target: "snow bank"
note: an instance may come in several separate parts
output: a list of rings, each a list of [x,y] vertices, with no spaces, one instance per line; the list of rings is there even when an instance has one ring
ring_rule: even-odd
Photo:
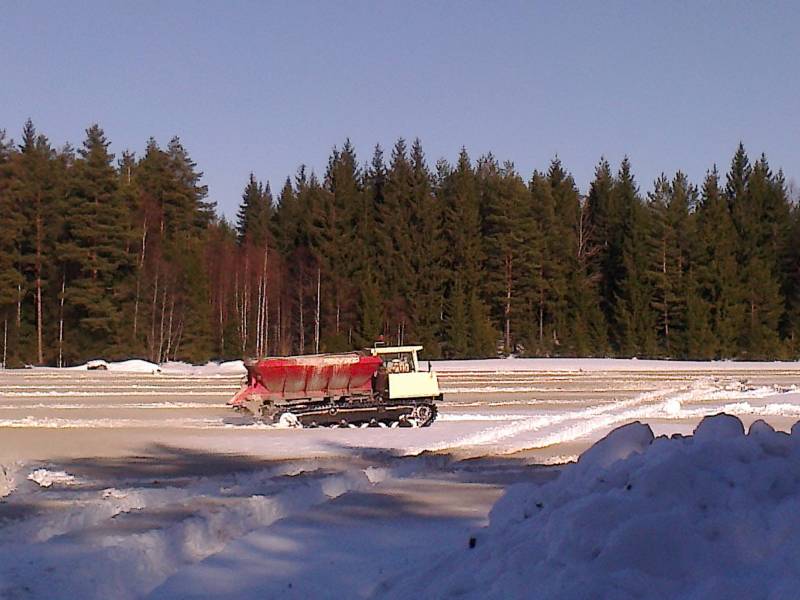
[[[429,598],[499,598],[522,597],[549,598],[762,598],[772,600],[796,598],[800,583],[800,444],[800,422],[793,427],[791,435],[777,432],[763,421],[754,422],[747,435],[737,417],[722,414],[705,418],[690,437],[654,438],[649,426],[636,422],[616,429],[582,455],[576,464],[568,465],[557,479],[545,485],[521,484],[511,487],[492,509],[490,527],[431,568],[385,583],[385,597],[401,598],[415,596]]]
[[[103,488],[100,481],[79,481],[67,473],[38,468],[27,477],[47,489],[21,486],[9,499],[11,508],[49,504],[57,509],[38,511],[26,518],[7,521],[0,529],[0,598],[105,599],[133,600],[143,598],[154,588],[180,569],[223,550],[229,543],[253,530],[327,501],[351,490],[366,489],[371,485],[362,469],[330,470],[311,461],[307,463],[283,463],[268,469],[228,474],[220,477],[181,478],[157,484],[148,480],[116,480],[116,486]],[[83,484],[60,488],[56,483]]]
[[[431,361],[432,369],[441,372],[504,372],[527,371],[563,372],[654,371],[687,371],[700,372],[736,370],[782,369],[800,371],[800,361],[788,362],[701,361],[646,360],[630,359],[553,358],[548,359],[524,358],[498,358],[495,359]],[[423,366],[427,366],[427,361],[423,361]]]
[[[183,362],[168,362],[161,365],[162,370],[165,374],[176,375],[215,376],[245,375],[246,371],[242,360],[235,360],[218,363],[216,362],[209,362],[204,365],[194,365]]]
[[[133,359],[116,362],[110,362],[100,359],[91,360],[84,364],[67,368],[71,370],[105,370],[123,373],[139,373],[156,374],[161,372],[159,365],[151,362],[139,359]]]
[[[132,359],[123,361],[113,362],[100,359],[93,359],[84,364],[66,368],[68,369],[85,371],[89,370],[110,371],[121,373],[163,374],[193,376],[229,376],[244,375],[246,371],[242,360],[227,361],[219,363],[215,362],[209,362],[204,365],[193,365],[185,362],[173,361],[167,362],[160,365],[141,359]]]

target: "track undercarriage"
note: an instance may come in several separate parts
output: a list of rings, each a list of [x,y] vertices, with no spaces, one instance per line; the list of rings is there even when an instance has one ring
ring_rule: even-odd
[[[422,399],[386,400],[367,397],[326,399],[315,400],[309,399],[278,403],[260,402],[255,405],[251,404],[247,408],[265,422],[293,427],[426,427],[432,424],[438,415],[437,407],[433,400]]]

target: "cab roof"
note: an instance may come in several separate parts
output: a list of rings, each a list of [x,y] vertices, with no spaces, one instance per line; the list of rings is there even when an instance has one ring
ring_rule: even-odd
[[[374,355],[381,354],[398,353],[419,351],[423,349],[423,346],[419,345],[413,346],[380,346],[369,348],[369,351]]]

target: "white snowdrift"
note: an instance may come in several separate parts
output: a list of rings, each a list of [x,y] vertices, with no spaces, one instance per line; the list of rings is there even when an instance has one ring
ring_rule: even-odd
[[[746,436],[740,419],[722,414],[703,419],[692,436],[654,439],[650,427],[637,422],[616,429],[582,455],[577,463],[566,467],[557,479],[545,485],[517,484],[492,509],[490,527],[477,534],[473,550],[467,544],[429,569],[387,581],[383,597],[466,598],[671,598],[704,599],[711,598],[796,599],[800,577],[800,422],[793,427],[791,435],[777,432],[762,420],[754,423]]]

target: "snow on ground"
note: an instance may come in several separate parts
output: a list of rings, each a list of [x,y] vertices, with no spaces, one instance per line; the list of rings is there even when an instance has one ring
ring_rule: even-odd
[[[691,361],[620,359],[574,358],[513,358],[505,358],[474,360],[429,361],[434,371],[457,371],[492,372],[535,371],[543,372],[652,371],[693,371],[698,372],[755,370],[768,368],[800,371],[800,361],[784,362],[710,361]],[[427,361],[423,361],[423,366],[427,365]]]
[[[800,416],[799,363],[686,363],[639,361],[511,359],[435,364],[445,396],[437,423],[424,429],[286,430],[256,422],[224,405],[241,385],[242,361],[209,365],[107,363],[107,370],[30,369],[0,372],[0,598],[207,597],[402,597],[423,589],[433,598],[463,593],[468,597],[571,597],[571,582],[595,582],[612,597],[664,596],[727,597],[726,564],[743,572],[736,589],[758,598],[753,583],[772,576],[779,591],[794,583],[777,571],[797,548],[782,538],[781,527],[796,537],[786,503],[797,500],[799,442],[760,423],[745,437],[731,420],[704,421],[696,439],[652,439],[652,435],[690,434],[704,417],[722,412],[736,415],[749,425],[760,418],[787,432]],[[612,429],[637,420],[648,425],[624,429],[587,451]],[[476,575],[462,586],[457,574],[462,564]],[[493,508],[490,528],[484,530],[491,507],[506,489],[510,492]],[[576,466],[537,467],[574,460],[583,454]],[[681,535],[695,544],[684,551]],[[711,567],[705,552],[720,557]],[[662,546],[640,541],[664,538]],[[753,541],[749,555],[742,540]]]
[[[381,598],[577,598],[796,599],[800,583],[800,423],[789,436],[760,421],[753,423],[747,436],[739,419],[725,414],[704,418],[692,437],[655,438],[649,426],[637,422],[618,428],[583,454],[577,464],[567,466],[556,480],[543,485],[525,484],[512,487],[492,509],[490,527],[476,534],[474,548],[464,547],[415,572],[401,573],[383,583]]]

